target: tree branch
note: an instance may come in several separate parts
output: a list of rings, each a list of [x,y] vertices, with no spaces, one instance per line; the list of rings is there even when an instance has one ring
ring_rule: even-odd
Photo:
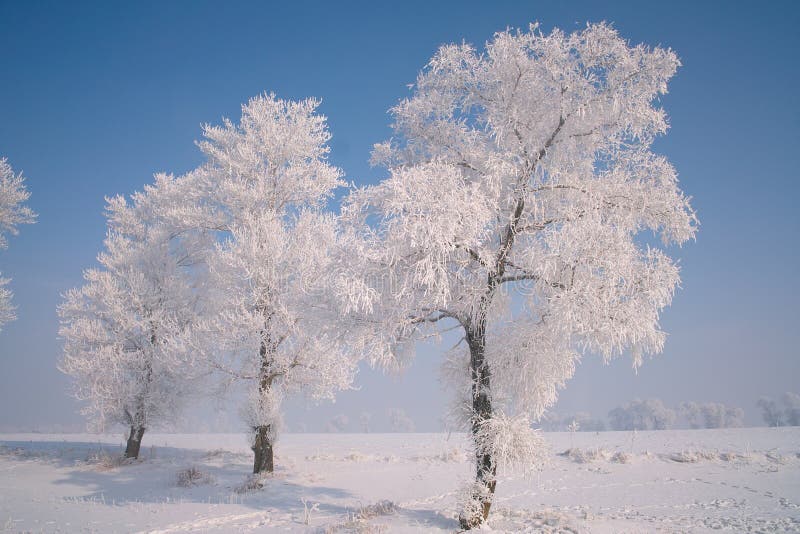
[[[555,288],[564,290],[568,288],[563,284],[558,282],[551,282],[544,279],[537,275],[530,273],[526,273],[522,274],[512,275],[508,275],[501,277],[498,281],[498,285],[507,282],[513,282],[518,281],[531,280],[535,281],[542,282],[554,288]]]
[[[517,224],[521,218],[525,206],[524,195],[520,194],[517,199],[516,205],[510,221],[507,226],[505,233],[501,240],[500,248],[497,255],[495,263],[495,272],[498,277],[502,279],[506,258],[513,244]],[[550,148],[566,122],[563,115],[559,118],[559,123],[541,149],[537,152],[535,160],[530,165],[530,170],[526,172],[526,176],[534,172],[538,164],[546,154],[547,150]],[[515,133],[520,141],[522,142],[521,136],[515,128]],[[490,287],[493,283],[490,279]]]
[[[486,262],[482,259],[480,257],[477,252],[473,249],[463,244],[455,243],[454,246],[461,249],[466,251],[473,259],[479,263],[484,266],[488,266]]]
[[[410,323],[413,324],[418,324],[427,322],[434,323],[446,318],[454,318],[452,315],[445,313],[440,312],[439,315],[433,316],[427,316],[417,317],[411,318]]]

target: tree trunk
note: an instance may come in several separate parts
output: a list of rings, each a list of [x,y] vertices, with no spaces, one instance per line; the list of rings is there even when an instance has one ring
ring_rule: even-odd
[[[255,426],[255,440],[252,448],[254,452],[254,461],[253,474],[265,473],[272,473],[274,469],[273,438],[270,433],[272,429],[270,424]],[[261,343],[259,348],[260,364],[260,369],[259,392],[263,393],[268,390],[272,385],[273,378],[271,366],[272,362],[270,351],[271,345],[269,338],[267,337]]]
[[[138,459],[142,439],[146,429],[142,427],[130,426],[130,434],[128,439],[124,456],[128,458]]]
[[[257,474],[265,472],[270,473],[274,472],[274,465],[273,444],[270,437],[271,425],[263,425],[256,428],[255,442],[252,448],[254,452],[254,462],[253,473]]]
[[[142,423],[147,421],[145,414],[146,399],[148,399],[153,376],[152,355],[152,350],[144,352],[145,374],[143,382],[143,388],[139,396],[135,416],[130,418],[136,424],[131,424],[129,437],[126,445],[125,458],[129,458],[138,459],[142,439],[145,432],[145,428]],[[155,328],[151,321],[151,334],[150,339],[151,349],[155,348],[156,340]]]
[[[480,431],[482,422],[491,418],[493,412],[490,388],[491,373],[485,358],[485,343],[486,321],[485,316],[479,316],[473,325],[466,328],[466,335],[467,343],[470,349],[470,367],[472,383],[472,433],[476,448],[476,480],[478,487],[473,498],[478,505],[475,510],[462,512],[459,521],[462,529],[466,530],[478,527],[488,518],[496,486],[496,466],[490,452],[481,452],[478,448],[478,435]]]

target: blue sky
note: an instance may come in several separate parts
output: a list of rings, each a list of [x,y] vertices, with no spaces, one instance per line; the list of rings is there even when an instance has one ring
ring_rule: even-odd
[[[56,311],[61,292],[81,283],[81,270],[94,265],[104,234],[104,196],[140,190],[156,171],[185,172],[202,161],[194,144],[203,123],[238,117],[240,104],[263,90],[284,98],[319,97],[333,134],[331,159],[358,185],[378,181],[384,173],[367,165],[371,145],[389,136],[387,109],[408,93],[408,86],[440,44],[464,40],[480,45],[496,31],[538,20],[546,31],[554,27],[573,31],[589,21],[611,21],[630,42],[673,47],[684,62],[663,101],[673,128],[655,147],[673,162],[702,222],[697,240],[676,251],[683,269],[683,286],[662,322],[669,335],[665,351],[634,374],[627,359],[605,367],[586,357],[555,410],[566,412],[582,410],[601,416],[616,405],[636,397],[659,397],[672,406],[683,400],[720,401],[744,407],[751,423],[759,423],[755,402],[760,396],[798,390],[800,331],[797,327],[800,262],[797,248],[800,217],[797,212],[800,114],[798,103],[799,4],[795,2],[431,2],[128,2],[0,2],[0,153],[27,176],[31,207],[40,215],[37,225],[23,227],[0,257],[0,271],[12,278],[19,319],[0,332],[0,428],[80,424],[78,404],[67,397],[69,382],[55,367],[60,353]],[[321,428],[327,418],[341,412],[354,419],[367,408],[381,421],[389,408],[404,408],[424,431],[436,428],[446,400],[436,379],[437,347],[422,347],[417,364],[403,377],[384,377],[369,370],[361,374],[359,391],[342,395],[336,404],[305,410],[302,403],[293,403],[288,418],[290,426],[307,418],[309,428]]]

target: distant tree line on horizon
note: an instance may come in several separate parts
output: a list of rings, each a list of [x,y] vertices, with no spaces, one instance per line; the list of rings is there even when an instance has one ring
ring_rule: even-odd
[[[669,408],[658,398],[637,399],[608,411],[608,424],[603,418],[596,418],[587,412],[577,412],[573,414],[562,414],[552,411],[547,411],[538,422],[539,427],[545,431],[559,432],[571,430],[575,431],[594,432],[608,430],[622,431],[641,430],[661,430],[677,428],[702,429],[735,428],[744,426],[744,409],[715,402],[681,402],[676,409]],[[756,402],[766,426],[800,426],[800,395],[788,391],[777,401],[768,397],[763,397]]]

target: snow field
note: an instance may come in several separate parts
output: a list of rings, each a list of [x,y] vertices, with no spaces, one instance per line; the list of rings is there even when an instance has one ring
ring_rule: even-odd
[[[439,434],[286,434],[277,442],[276,473],[253,483],[249,475],[253,459],[243,434],[146,434],[140,461],[121,462],[122,436],[82,434],[0,434],[0,528],[10,532],[447,532],[457,531],[458,495],[474,475],[466,436]],[[798,532],[800,523],[800,427],[713,430],[544,434],[551,447],[548,464],[529,477],[504,472],[499,480],[495,504],[486,530],[515,532]]]

